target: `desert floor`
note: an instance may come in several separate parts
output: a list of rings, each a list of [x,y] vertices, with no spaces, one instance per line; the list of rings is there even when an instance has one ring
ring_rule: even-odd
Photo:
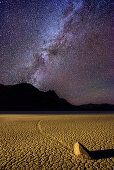
[[[69,170],[98,169],[105,170],[109,169],[113,169],[114,164],[113,151],[113,131],[114,115],[108,115],[103,114],[99,115],[95,115],[0,115],[0,170],[9,169],[14,169],[12,170],[21,169],[46,169]],[[86,147],[94,156],[91,160],[87,160],[80,157],[75,156],[73,151],[73,147],[76,141],[78,141]]]

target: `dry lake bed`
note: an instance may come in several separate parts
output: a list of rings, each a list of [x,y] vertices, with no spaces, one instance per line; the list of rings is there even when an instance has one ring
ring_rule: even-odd
[[[114,166],[113,140],[113,133],[114,115],[112,114],[80,115],[4,115],[0,115],[0,170],[8,169],[7,170],[11,169],[15,170],[20,169],[24,170],[25,169],[31,170],[36,169],[40,170],[44,169],[49,170],[53,169],[62,170],[81,170],[86,169],[90,170],[95,169],[108,170],[108,169],[112,170]],[[91,154],[92,158],[89,160],[74,154],[74,144],[78,141],[89,150]]]

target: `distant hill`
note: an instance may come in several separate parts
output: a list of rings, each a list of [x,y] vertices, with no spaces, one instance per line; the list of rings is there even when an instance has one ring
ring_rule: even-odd
[[[76,106],[72,105],[69,103],[64,99],[59,98],[54,91],[42,92],[37,89],[31,85],[30,84],[22,83],[24,84],[12,85],[14,86],[8,85],[9,86],[0,85],[0,111],[41,111],[114,111],[114,105],[105,104],[101,104],[95,105],[97,104],[91,104]]]

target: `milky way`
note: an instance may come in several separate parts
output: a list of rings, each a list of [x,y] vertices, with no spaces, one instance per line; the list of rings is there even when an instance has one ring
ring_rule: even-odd
[[[112,31],[113,5],[112,0],[39,0],[0,0],[0,83],[6,85],[11,84],[11,85],[24,82],[30,83],[34,86],[43,91],[54,90],[59,96],[64,98],[71,103],[76,105],[80,104],[95,103],[110,103],[114,104],[114,64]]]

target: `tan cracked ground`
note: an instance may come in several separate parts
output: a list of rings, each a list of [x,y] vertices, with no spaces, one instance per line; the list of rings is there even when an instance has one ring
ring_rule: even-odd
[[[104,150],[113,149],[113,131],[114,115],[0,115],[0,169],[45,169],[70,169],[79,169],[107,169],[113,169],[114,163],[114,158],[112,157],[101,158],[99,159],[85,160],[81,158],[76,157],[73,152],[73,147],[75,142],[78,141],[91,151],[100,150]]]

